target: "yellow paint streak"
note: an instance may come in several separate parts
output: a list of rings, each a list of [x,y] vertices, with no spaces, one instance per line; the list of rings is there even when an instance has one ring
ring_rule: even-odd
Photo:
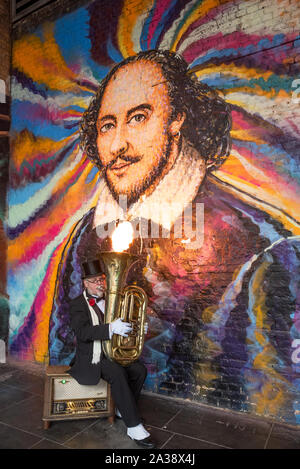
[[[253,307],[253,312],[256,318],[256,323],[255,338],[263,350],[254,358],[253,364],[253,368],[259,370],[267,377],[261,389],[251,397],[256,404],[256,410],[258,414],[267,415],[277,415],[278,409],[283,406],[285,390],[285,383],[288,383],[275,370],[274,366],[276,363],[276,351],[270,343],[266,334],[270,331],[271,327],[266,321],[267,317],[266,295],[263,288],[264,279],[270,262],[264,261],[257,270],[253,278],[252,289],[252,294],[255,299]]]
[[[257,80],[262,79],[266,82],[274,75],[273,71],[262,72],[262,70],[255,68],[249,68],[245,66],[237,66],[233,63],[228,64],[212,65],[201,67],[198,71],[196,66],[194,72],[200,80],[212,74],[220,74],[220,75],[243,79],[253,79]],[[232,89],[222,89],[222,91],[226,96],[235,93],[241,92],[255,95],[264,96],[271,99],[275,97],[281,99],[290,98],[293,92],[293,89],[289,92],[282,89],[278,91],[271,88],[270,91],[262,90],[258,82],[256,86],[236,88]],[[193,71],[191,68],[191,74]]]
[[[24,161],[29,160],[33,160],[37,156],[45,155],[46,158],[48,154],[53,154],[58,151],[64,148],[72,137],[68,137],[65,139],[56,142],[49,138],[43,137],[36,137],[30,132],[26,130],[18,134],[12,143],[12,159],[17,169],[18,169]]]
[[[244,66],[238,66],[233,63],[228,64],[212,65],[201,67],[198,71],[196,66],[194,72],[198,78],[202,78],[210,74],[220,74],[226,76],[228,75],[237,78],[257,79],[262,78],[266,81],[273,75],[272,71],[263,72],[255,68],[251,68]],[[193,70],[191,68],[191,73]]]
[[[278,414],[278,410],[284,406],[285,396],[285,386],[282,386],[282,389],[277,386],[279,385],[274,385],[272,381],[265,383],[263,388],[260,392],[253,396],[257,403],[256,412],[261,415],[268,415],[273,416]]]
[[[199,332],[193,342],[192,347],[192,351],[194,356],[203,355],[211,356],[215,356],[219,355],[222,351],[221,347],[215,343],[207,337],[206,332]],[[216,372],[211,369],[211,362],[207,361],[206,363],[195,363],[194,371],[197,384],[203,385],[204,384],[208,384],[214,379],[218,378],[219,376]]]
[[[262,138],[257,137],[257,135],[255,135],[255,129],[253,129],[253,132],[249,131],[250,130],[236,129],[233,128],[231,131],[231,136],[233,139],[250,142],[249,141],[257,143],[262,145],[266,143]]]
[[[28,76],[34,81],[38,83],[42,83],[46,85],[51,89],[57,90],[65,92],[77,91],[85,88],[77,85],[76,81],[77,77],[68,67],[65,62],[54,37],[53,30],[53,24],[47,22],[44,27],[44,41],[34,35],[27,35],[22,38],[14,42],[12,57],[13,66]]]
[[[34,332],[34,335],[32,339],[32,343],[34,352],[34,359],[38,362],[43,362],[48,365],[49,359],[48,352],[49,342],[49,329],[50,319],[53,303],[58,266],[61,258],[64,247],[63,243],[55,252],[55,259],[53,256],[48,269],[50,270],[47,285],[47,293],[45,296],[46,300],[43,304],[42,309],[38,311],[38,314],[36,318],[37,326]]]
[[[126,58],[135,54],[134,45],[132,38],[132,33],[138,17],[153,6],[154,0],[140,0],[136,6],[137,7],[133,9],[132,0],[125,0],[120,18],[119,19],[117,36],[118,40],[119,49],[125,59]]]
[[[214,305],[205,308],[202,314],[202,319],[204,323],[211,323],[213,317],[215,313],[218,309],[218,305]]]

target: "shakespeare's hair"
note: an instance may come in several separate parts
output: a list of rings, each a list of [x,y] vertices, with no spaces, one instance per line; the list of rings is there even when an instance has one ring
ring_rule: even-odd
[[[89,158],[101,169],[101,163],[98,156],[97,141],[97,129],[96,124],[104,92],[111,78],[125,65],[138,62],[150,62],[160,66],[168,88],[171,110],[170,120],[175,119],[178,114],[185,113],[186,118],[181,128],[181,133],[188,142],[197,149],[199,153],[209,165],[209,170],[218,169],[229,155],[231,143],[230,135],[231,125],[231,113],[229,105],[211,87],[198,81],[196,76],[188,71],[188,65],[180,55],[169,51],[151,50],[130,57],[115,66],[102,81],[87,110],[83,115],[80,128],[81,147]]]

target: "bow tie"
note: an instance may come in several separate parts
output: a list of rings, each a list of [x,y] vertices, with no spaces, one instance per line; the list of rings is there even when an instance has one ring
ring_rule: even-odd
[[[90,305],[93,306],[97,303],[102,300],[104,300],[104,296],[102,297],[96,297],[89,295],[87,295],[87,298]]]

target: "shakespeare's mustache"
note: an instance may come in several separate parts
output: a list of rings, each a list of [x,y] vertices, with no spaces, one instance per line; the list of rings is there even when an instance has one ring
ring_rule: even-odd
[[[116,164],[116,163],[119,159],[125,161],[123,162],[135,163],[139,161],[140,161],[141,157],[139,156],[120,155],[118,155],[118,156],[106,165],[104,166],[103,170],[109,169]]]

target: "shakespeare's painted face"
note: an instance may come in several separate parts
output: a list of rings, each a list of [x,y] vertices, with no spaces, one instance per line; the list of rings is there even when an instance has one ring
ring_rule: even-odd
[[[164,169],[167,165],[171,152],[174,152],[174,136],[178,131],[179,121],[170,122],[170,105],[167,86],[159,66],[148,62],[138,62],[125,65],[111,78],[104,92],[97,122],[97,145],[99,157],[104,169],[105,178],[110,189],[116,199],[121,195],[126,195],[128,203],[132,203],[158,183]]]

